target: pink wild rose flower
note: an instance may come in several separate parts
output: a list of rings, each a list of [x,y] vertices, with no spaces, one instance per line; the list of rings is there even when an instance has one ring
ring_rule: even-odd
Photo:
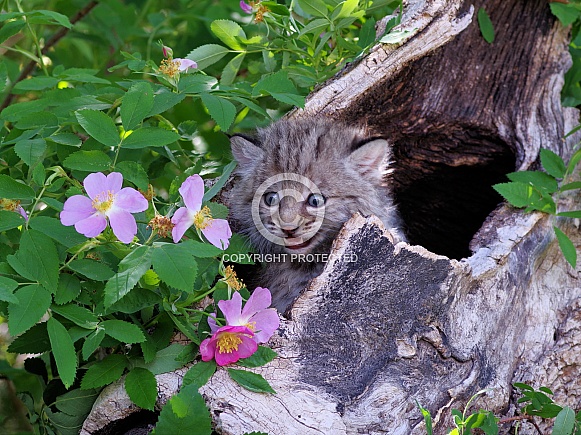
[[[225,317],[227,326],[244,326],[249,329],[254,333],[254,339],[258,344],[267,342],[278,328],[280,321],[277,312],[275,308],[268,308],[271,303],[271,293],[267,288],[257,287],[242,309],[242,298],[239,292],[235,292],[230,300],[222,300],[217,303]],[[209,326],[214,334],[219,328],[214,318],[210,316],[208,319]]]
[[[191,226],[195,226],[197,230],[200,230],[207,240],[215,246],[221,249],[226,249],[229,245],[229,240],[232,234],[229,224],[225,219],[213,219],[210,210],[207,206],[202,207],[202,201],[204,193],[204,184],[202,178],[196,174],[187,178],[179,188],[179,192],[184,200],[185,206],[178,209],[170,221],[175,225],[172,231],[173,243],[177,243]]]
[[[63,225],[68,226],[74,225],[77,231],[89,238],[98,236],[106,229],[108,220],[116,237],[123,243],[131,243],[137,232],[137,225],[132,213],[142,212],[148,208],[148,201],[142,194],[132,188],[122,188],[123,178],[122,173],[113,172],[106,176],[102,173],[94,173],[87,176],[83,183],[88,196],[80,195],[74,195],[65,201],[63,210],[60,214],[60,219]]]
[[[253,7],[243,1],[240,1],[239,6],[240,4],[240,7],[245,13],[250,14],[253,12]]]
[[[254,338],[254,334],[249,328],[242,326],[224,326],[217,329],[212,336],[202,341],[200,345],[200,351],[203,361],[209,361],[214,358],[219,366],[235,363],[240,359],[249,357],[256,352],[258,345]]]
[[[178,72],[184,72],[191,68],[195,69],[196,67],[197,69],[197,63],[194,61],[189,59],[181,58],[177,58],[173,59],[173,62],[179,62]]]

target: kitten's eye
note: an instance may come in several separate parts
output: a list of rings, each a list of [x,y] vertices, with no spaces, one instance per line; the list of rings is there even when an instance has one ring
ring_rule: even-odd
[[[263,198],[266,205],[270,207],[275,206],[279,203],[279,198],[278,193],[274,192],[268,192],[263,195]]]
[[[325,203],[325,199],[322,195],[318,194],[310,194],[308,198],[307,199],[307,204],[312,207],[319,208],[317,207],[322,207]]]

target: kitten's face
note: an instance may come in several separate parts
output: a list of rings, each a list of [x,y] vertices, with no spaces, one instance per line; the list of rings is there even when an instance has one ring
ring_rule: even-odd
[[[368,212],[368,202],[377,197],[374,181],[381,184],[380,163],[386,159],[387,143],[382,140],[367,147],[366,152],[353,151],[354,142],[360,143],[360,131],[356,129],[340,130],[317,121],[312,123],[277,123],[262,132],[260,147],[241,137],[232,138],[233,152],[239,164],[238,173],[241,177],[235,188],[231,206],[232,215],[242,225],[242,232],[247,234],[256,248],[263,253],[277,253],[300,254],[328,253],[332,242],[343,224],[356,212]],[[369,176],[370,166],[374,167],[377,177]]]

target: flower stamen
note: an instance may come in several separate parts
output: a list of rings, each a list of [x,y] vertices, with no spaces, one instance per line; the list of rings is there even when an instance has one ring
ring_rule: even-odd
[[[241,280],[237,276],[237,275],[232,266],[226,266],[224,273],[224,277],[223,281],[234,291],[238,291],[244,287],[244,285]]]
[[[227,332],[223,332],[217,340],[216,345],[217,348],[220,353],[231,353],[238,350],[238,346],[242,343],[242,339],[236,334]]]
[[[115,199],[115,195],[111,191],[107,191],[97,195],[95,197],[92,201],[92,205],[94,209],[102,213],[106,213],[111,207]]]
[[[208,206],[205,206],[195,214],[194,219],[194,224],[198,229],[202,230],[206,228],[211,225],[213,219],[212,218],[211,212]]]
[[[180,63],[179,61],[174,61],[171,57],[167,59],[163,59],[160,64],[159,71],[163,74],[171,78],[175,76],[179,73]]]

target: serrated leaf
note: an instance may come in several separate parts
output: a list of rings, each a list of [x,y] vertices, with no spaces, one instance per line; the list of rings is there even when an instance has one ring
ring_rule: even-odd
[[[33,284],[21,288],[15,293],[18,303],[8,303],[8,315],[9,313],[8,323],[10,334],[14,336],[24,332],[38,322],[46,312],[50,306],[52,300],[50,293],[42,286],[37,284]]]
[[[261,393],[276,393],[274,389],[270,385],[260,374],[258,374],[244,370],[228,368],[227,370],[232,380],[233,380],[241,386],[246,389],[250,391]]]
[[[205,93],[201,94],[201,98],[210,115],[223,131],[227,131],[235,119],[236,113],[236,107],[229,101],[221,97],[217,97],[210,94]]]
[[[64,159],[63,164],[66,168],[87,172],[97,172],[109,170],[111,166],[112,162],[108,155],[101,151],[97,150],[91,150],[89,151],[78,151],[71,154],[66,158]]]
[[[197,270],[197,265],[188,248],[180,244],[167,243],[157,245],[153,251],[152,261],[154,270],[162,281],[175,288],[187,292],[192,292]]]
[[[93,404],[99,395],[100,391],[98,390],[86,390],[74,389],[57,397],[55,405],[60,411],[72,416],[83,416],[88,414],[92,408]]]
[[[229,47],[234,50],[244,50],[237,37],[240,37],[246,40],[246,35],[240,25],[233,21],[222,19],[220,20],[216,20],[211,23],[210,28],[214,35]]]
[[[206,435],[211,433],[212,423],[209,412],[204,399],[193,385],[185,387],[176,395],[171,398],[161,411],[156,427],[153,433],[159,435],[174,433],[178,433],[192,435]]]
[[[18,33],[25,25],[25,20],[18,19],[13,21],[5,22],[0,29],[0,44],[2,43],[12,36]]]
[[[35,325],[27,331],[14,339],[8,348],[7,351],[11,353],[21,354],[25,354],[29,353],[34,354],[40,354],[49,351],[51,348],[50,340],[48,335],[46,321]]]
[[[216,257],[222,254],[224,251],[208,243],[204,243],[189,239],[180,243],[181,245],[188,249],[188,252],[195,257],[202,258],[209,258]]]
[[[530,204],[530,199],[532,195],[533,189],[530,185],[524,183],[518,182],[511,182],[509,183],[504,183],[493,185],[493,188],[501,195],[512,205],[516,207],[525,207]]]
[[[60,275],[59,283],[54,298],[54,302],[58,304],[65,304],[70,302],[74,299],[79,295],[81,291],[81,287],[79,279],[75,276],[65,273]]]
[[[190,75],[181,76],[178,85],[178,89],[180,93],[192,94],[190,93],[196,94],[210,91],[218,82],[216,78],[209,76],[198,74],[194,75],[190,74]]]
[[[205,193],[202,199],[203,202],[206,202],[212,199],[215,195],[219,193],[222,188],[228,180],[230,175],[237,165],[237,161],[233,161],[224,167],[221,175],[219,180]]]
[[[420,410],[424,419],[424,423],[425,421],[427,435],[433,435],[432,417],[429,411],[421,406],[419,402],[416,399],[416,404]]]
[[[549,5],[552,12],[559,20],[563,26],[568,26],[575,22],[581,15],[581,11],[575,7],[577,4],[566,4],[554,2],[550,2]]]
[[[563,178],[566,170],[565,165],[562,158],[552,151],[547,149],[541,149],[540,152],[541,163],[544,169],[552,176],[556,178]]]
[[[72,25],[67,16],[57,12],[49,10],[35,10],[32,12],[27,14],[27,18],[30,23],[35,24],[53,24],[60,25],[69,29],[73,26]]]
[[[102,328],[98,328],[86,337],[83,343],[82,350],[82,356],[84,360],[88,360],[90,356],[100,345],[105,336],[105,332]]]
[[[16,228],[26,223],[25,219],[23,217],[20,213],[11,211],[4,210],[0,210],[0,232],[8,230],[14,228]]]
[[[13,255],[7,257],[8,263],[22,276],[33,281],[37,281],[47,289],[50,293],[54,293],[57,289],[59,276],[59,264],[58,253],[53,241],[43,233],[30,229],[22,234],[19,250]]]
[[[13,293],[18,286],[18,282],[9,278],[0,276],[0,301],[4,301],[13,303],[18,305],[19,301]]]
[[[355,10],[359,5],[359,0],[345,0],[339,4],[333,12],[332,19],[346,18],[351,16]]]
[[[94,260],[86,259],[79,259],[73,261],[68,264],[68,267],[72,270],[79,273],[84,276],[92,280],[99,281],[105,281],[113,277],[115,274],[108,266],[103,263]]]
[[[77,358],[73,342],[66,328],[54,318],[52,317],[47,320],[47,329],[52,348],[52,352],[56,362],[58,372],[61,380],[67,389],[75,382],[77,364]]]
[[[479,8],[477,18],[480,30],[482,35],[486,42],[493,43],[495,38],[495,34],[494,27],[490,18],[488,14],[484,8]]]
[[[141,165],[139,163],[132,161],[125,161],[117,163],[117,164],[115,169],[123,175],[124,180],[131,182],[137,186],[137,188],[143,191],[147,191],[149,183],[148,175]]]
[[[212,65],[217,62],[230,52],[229,48],[216,44],[207,44],[196,48],[189,53],[185,58],[195,61],[199,70],[202,70]]]
[[[72,133],[68,133],[58,133],[53,135],[46,138],[47,139],[62,145],[77,147],[80,147],[82,144],[80,137]]]
[[[183,353],[186,346],[176,343],[174,343],[156,352],[156,356],[150,363],[146,363],[142,360],[134,361],[134,367],[141,367],[147,369],[157,375],[157,374],[166,373],[178,369],[186,364],[176,359]]]
[[[86,416],[80,415],[72,416],[63,412],[53,412],[50,407],[46,407],[43,412],[46,416],[50,422],[51,426],[58,430],[58,435],[77,435],[81,430]]]
[[[527,183],[544,190],[548,193],[552,193],[558,190],[558,184],[554,177],[550,176],[550,175],[540,171],[523,171],[519,172],[515,172],[507,174],[507,176],[511,181],[518,182]]]
[[[139,149],[147,147],[161,147],[172,143],[180,139],[180,135],[172,131],[156,127],[145,127],[134,131],[123,140],[121,147],[127,149]]]
[[[33,189],[27,185],[19,182],[9,176],[4,174],[0,174],[0,198],[9,199],[17,199],[30,200],[35,197],[35,193]]]
[[[234,81],[238,73],[242,63],[245,59],[246,53],[240,53],[229,61],[224,68],[220,80],[221,85],[231,85]]]
[[[269,348],[264,346],[258,346],[257,351],[249,357],[239,360],[237,364],[244,367],[249,368],[253,368],[260,367],[270,362],[277,356],[276,352]]]
[[[125,389],[133,403],[142,408],[153,411],[157,397],[157,384],[155,376],[147,369],[136,367],[129,372],[126,377],[124,383]]]
[[[304,97],[298,94],[298,92],[293,84],[288,77],[288,72],[285,70],[281,70],[276,73],[264,76],[256,84],[253,91],[253,96],[257,96],[263,94],[267,94],[282,102],[300,107],[304,107]]]
[[[123,98],[120,110],[120,112],[123,128],[127,131],[132,130],[143,121],[143,120],[149,113],[153,107],[154,100],[153,91],[150,84],[146,82],[138,82],[131,86]]]
[[[107,320],[100,323],[99,326],[103,328],[106,334],[118,340],[123,343],[130,344],[139,343],[145,341],[145,336],[139,327],[135,324],[120,320]]]
[[[554,231],[558,240],[559,245],[562,252],[565,258],[570,265],[574,268],[576,267],[577,257],[577,252],[575,246],[566,234],[558,228],[554,226]]]
[[[29,166],[33,166],[40,161],[42,161],[42,158],[47,148],[45,139],[40,138],[35,139],[25,140],[16,142],[14,146],[14,150],[17,155]]]
[[[151,265],[152,250],[145,246],[141,246],[132,252],[119,263],[120,271],[111,278],[107,283],[104,290],[105,295],[104,300],[104,304],[106,308],[118,301],[124,296],[136,285],[139,280],[149,269]]]
[[[112,147],[117,146],[120,141],[119,133],[112,119],[104,113],[96,110],[85,109],[83,110],[78,110],[75,114],[79,123],[89,135],[99,142],[107,146]]]
[[[199,388],[206,384],[215,372],[217,367],[215,361],[211,360],[206,362],[202,361],[197,363],[190,368],[184,377],[182,385],[184,386],[193,385],[197,388]]]
[[[28,91],[38,91],[56,87],[59,80],[53,77],[39,76],[37,77],[33,77],[19,82],[15,85],[14,90],[19,92]]]
[[[74,303],[69,304],[60,306],[54,304],[51,308],[54,312],[62,316],[76,324],[81,327],[87,329],[93,329],[97,326],[98,320],[95,314],[86,308],[78,305]]]
[[[30,227],[42,233],[65,246],[66,248],[70,248],[86,241],[86,237],[79,233],[72,227],[65,227],[58,219],[46,216],[34,216],[29,223]],[[43,201],[48,200],[48,198],[43,198]]]
[[[85,390],[94,388],[98,388],[111,383],[119,379],[127,366],[127,359],[124,355],[112,354],[101,361],[89,367],[81,382],[81,389]]]
[[[161,92],[154,95],[154,101],[153,106],[150,112],[146,117],[150,117],[160,113],[162,113],[170,109],[185,99],[186,95],[180,93],[176,93],[168,91],[164,92]]]
[[[298,3],[301,9],[308,14],[318,17],[326,17],[328,14],[327,6],[323,0],[298,0]]]
[[[310,33],[317,36],[324,32],[330,24],[329,20],[325,18],[319,18],[311,21],[304,27],[303,27],[299,33],[299,37],[304,35]]]
[[[564,407],[559,413],[555,419],[552,435],[571,435],[575,428],[575,413],[572,409],[568,407]]]

